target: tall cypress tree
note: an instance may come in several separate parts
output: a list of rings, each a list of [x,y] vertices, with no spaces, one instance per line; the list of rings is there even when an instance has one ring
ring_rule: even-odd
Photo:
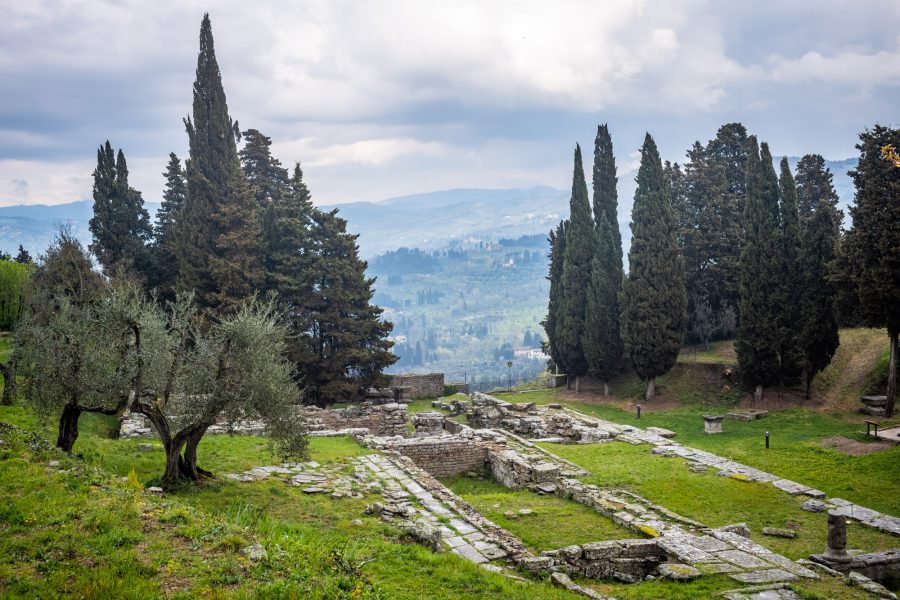
[[[632,241],[629,253],[629,275],[623,282],[621,328],[625,349],[637,374],[648,383],[646,398],[651,399],[655,392],[655,379],[669,370],[675,364],[685,333],[687,304],[683,265],[676,240],[677,224],[670,202],[670,196],[656,144],[648,132],[643,144],[632,213]]]
[[[108,140],[97,152],[97,166],[94,172],[93,199],[93,216],[88,224],[94,241],[88,247],[96,257],[108,276],[119,270],[145,277],[148,269],[148,254],[146,245],[151,237],[150,221],[140,192],[128,185],[128,170],[124,154],[121,148],[115,156]]]
[[[798,207],[801,223],[811,219],[816,211],[821,200],[825,199],[839,217],[838,223],[842,217],[837,207],[839,198],[833,186],[833,175],[825,165],[825,159],[819,154],[809,154],[804,156],[798,161],[797,168],[796,182],[798,198]]]
[[[594,249],[591,264],[591,278],[588,290],[583,345],[590,371],[604,383],[604,393],[608,395],[608,383],[619,367],[623,352],[623,346],[620,333],[620,313],[619,294],[621,290],[623,273],[621,236],[618,226],[617,209],[616,168],[611,139],[606,124],[599,126],[595,142],[593,174],[593,208],[595,223]]]
[[[164,298],[174,300],[174,291],[178,276],[178,263],[174,251],[176,240],[176,229],[180,211],[184,204],[187,193],[187,185],[184,170],[177,155],[173,152],[169,154],[169,161],[163,174],[166,181],[161,204],[156,214],[153,249],[154,259],[153,275],[150,281],[150,287],[156,287]]]
[[[195,290],[198,304],[215,312],[227,311],[252,293],[263,282],[261,234],[252,193],[240,166],[236,148],[236,127],[229,116],[220,71],[216,60],[210,21],[207,13],[202,20],[193,104],[193,118],[184,119],[190,145],[190,158],[186,164],[188,193],[178,225],[178,242],[174,250],[179,264],[179,288]]]
[[[824,195],[820,200],[818,206],[802,227],[800,262],[803,286],[801,292],[801,320],[800,345],[802,364],[805,375],[805,397],[809,400],[813,377],[829,365],[839,344],[835,300],[836,292],[828,277],[829,264],[835,259],[839,235],[839,221],[837,213],[828,196]]]
[[[755,388],[754,397],[757,401],[761,399],[763,387],[775,381],[779,370],[779,340],[776,313],[781,307],[773,301],[772,286],[780,276],[779,223],[779,189],[768,147],[763,143],[761,154],[754,136],[749,139],[750,150],[747,163],[747,177],[744,207],[744,243],[741,249],[741,275],[740,322],[735,346],[741,375],[746,384]]]
[[[800,371],[802,358],[799,344],[802,327],[801,314],[801,304],[798,300],[802,297],[803,282],[800,267],[800,226],[795,182],[786,158],[781,158],[779,183],[780,191],[780,258],[781,266],[780,277],[775,281],[780,293],[776,301],[780,307],[777,314],[778,324],[779,352],[779,382],[782,395],[786,378],[796,376]]]
[[[561,308],[556,326],[558,348],[562,362],[566,367],[567,374],[576,376],[576,392],[580,391],[581,378],[588,373],[588,365],[583,346],[587,297],[591,276],[591,262],[594,243],[594,230],[591,210],[583,168],[580,146],[575,147],[572,192],[570,203],[570,217],[566,232],[565,252],[563,258]]]
[[[560,346],[557,339],[557,325],[562,302],[562,273],[565,250],[566,228],[566,221],[561,221],[555,230],[551,230],[548,238],[550,250],[549,256],[550,260],[548,278],[549,284],[549,297],[547,314],[542,324],[547,335],[546,348],[558,372],[566,369],[560,350]]]
[[[900,170],[888,156],[882,155],[882,149],[888,146],[900,147],[900,129],[877,125],[860,134],[860,156],[857,168],[850,172],[856,187],[854,205],[849,209],[854,223],[841,245],[841,252],[846,255],[842,261],[849,271],[842,276],[851,282],[858,299],[860,315],[869,326],[887,328],[890,346],[890,355],[888,369],[886,417],[893,417],[896,398],[896,372],[900,318],[900,214]]]

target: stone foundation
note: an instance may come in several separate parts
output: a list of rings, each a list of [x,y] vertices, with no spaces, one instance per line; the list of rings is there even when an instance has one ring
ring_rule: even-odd
[[[322,409],[314,407],[303,407],[303,412],[311,432],[326,430],[367,429],[372,435],[383,436],[405,436],[407,432],[407,408],[405,404],[393,403],[374,405],[367,403],[352,405],[343,409]]]
[[[638,582],[655,573],[660,564],[666,560],[666,554],[659,546],[655,540],[631,539],[598,542],[569,546],[558,550],[542,552],[542,556],[552,558],[555,564],[567,573],[593,579],[613,579],[630,583]]]
[[[436,398],[443,395],[444,379],[444,373],[433,373],[424,375],[408,374],[393,375],[391,381],[391,388],[401,387],[408,388],[405,392],[405,396],[411,400],[427,398]]]
[[[410,459],[420,468],[437,478],[445,478],[457,476],[470,472],[484,472],[489,454],[487,445],[480,442],[474,438],[464,438],[450,435],[421,438],[406,439],[391,443],[387,447]]]

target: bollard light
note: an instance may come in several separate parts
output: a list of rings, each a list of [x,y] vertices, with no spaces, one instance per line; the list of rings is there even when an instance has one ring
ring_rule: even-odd
[[[641,405],[637,404],[639,405],[636,405],[636,418],[639,419],[640,419],[641,413]]]
[[[770,446],[770,432],[768,431],[766,431],[765,436],[765,447],[768,449]]]

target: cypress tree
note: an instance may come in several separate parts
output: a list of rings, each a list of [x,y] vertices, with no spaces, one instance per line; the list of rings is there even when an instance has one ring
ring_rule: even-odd
[[[566,370],[560,350],[560,346],[557,340],[557,326],[562,299],[562,274],[565,249],[566,229],[566,221],[561,221],[555,230],[551,230],[548,238],[550,250],[549,257],[550,261],[548,277],[549,289],[548,312],[542,324],[547,335],[546,349],[557,370]]]
[[[669,371],[676,361],[685,333],[687,304],[683,266],[676,239],[677,225],[670,201],[670,194],[657,148],[651,136],[647,134],[643,145],[632,214],[632,241],[629,253],[629,276],[623,281],[621,330],[625,349],[637,374],[648,383],[646,398],[651,399],[655,392],[655,378]]]
[[[367,264],[358,257],[357,236],[347,233],[345,220],[337,216],[337,210],[326,212],[315,210],[312,216],[312,242],[315,249],[310,270],[315,279],[308,302],[294,313],[299,334],[297,346],[299,373],[303,378],[307,401],[320,406],[355,398],[359,391],[378,382],[382,371],[398,359],[389,351],[393,343],[386,339],[392,328],[391,323],[380,320],[382,309],[371,304],[374,280],[365,276]]]
[[[820,200],[825,199],[834,212],[839,216],[838,224],[842,216],[837,207],[839,198],[833,186],[833,175],[825,165],[825,159],[819,154],[809,154],[804,156],[798,161],[797,168],[796,183],[798,199],[798,207],[801,223],[811,219],[818,208]]]
[[[832,203],[827,195],[821,198],[818,206],[802,227],[800,262],[803,286],[801,292],[801,318],[800,345],[802,364],[805,374],[805,397],[809,400],[813,377],[829,365],[839,344],[838,326],[835,307],[835,290],[828,278],[829,264],[835,259],[839,233],[839,219]]]
[[[228,311],[263,283],[261,234],[252,193],[240,166],[236,148],[236,127],[229,116],[219,68],[216,60],[210,21],[207,13],[202,20],[193,102],[193,118],[185,118],[185,124],[189,139],[190,157],[186,164],[188,194],[180,215],[175,253],[179,263],[178,286],[182,289],[194,289],[199,305],[216,312]]]
[[[575,148],[572,193],[570,201],[570,218],[566,230],[566,239],[562,270],[561,286],[563,293],[560,297],[560,310],[556,325],[558,349],[562,363],[566,368],[567,374],[576,376],[576,392],[580,391],[581,378],[588,373],[588,365],[583,346],[587,297],[591,276],[591,262],[594,243],[594,230],[592,216],[583,169],[580,146]]]
[[[166,181],[161,204],[156,214],[153,249],[154,259],[154,273],[151,279],[151,287],[157,288],[163,298],[174,300],[174,290],[178,277],[178,264],[174,251],[176,240],[176,229],[180,211],[185,202],[187,191],[185,174],[178,156],[174,153],[170,153],[164,176]]]
[[[595,227],[599,226],[602,214],[606,215],[609,223],[613,225],[611,233],[614,246],[620,249],[617,261],[619,276],[621,280],[623,268],[621,250],[621,235],[618,224],[617,184],[616,166],[612,143],[607,124],[599,125],[595,141],[593,172],[593,211]]]
[[[745,184],[748,156],[748,137],[746,129],[741,123],[727,123],[718,130],[716,136],[707,146],[708,158],[712,167],[710,189],[715,192],[710,209],[716,214],[717,228],[706,232],[714,259],[715,268],[707,275],[709,279],[722,278],[716,295],[710,297],[711,306],[718,309],[739,308],[741,246],[743,238],[743,213],[746,193]]]
[[[151,235],[149,215],[143,205],[143,199],[140,192],[129,186],[127,164],[121,148],[115,156],[108,140],[97,152],[97,166],[93,173],[93,215],[89,222],[93,240],[89,248],[97,258],[107,276],[121,270],[135,274],[146,275],[148,268],[148,257],[146,245]]]
[[[900,147],[900,129],[877,125],[860,134],[860,156],[857,168],[850,172],[856,187],[854,205],[849,209],[854,223],[841,245],[847,272],[842,276],[851,282],[857,296],[860,315],[867,325],[874,327],[887,327],[890,347],[890,355],[888,368],[886,418],[894,415],[896,396],[896,373],[898,337],[900,333],[900,261],[900,187],[900,169],[894,163],[888,151],[882,152],[887,147]]]
[[[595,223],[594,247],[587,301],[583,345],[590,371],[604,383],[604,393],[608,395],[608,383],[619,367],[623,352],[623,347],[619,326],[621,315],[619,300],[623,274],[621,235],[618,227],[616,167],[611,138],[605,124],[598,128],[595,144],[593,175],[593,208]]]
[[[754,398],[760,401],[763,386],[771,384],[779,373],[779,344],[777,312],[781,307],[773,300],[772,287],[778,280],[781,265],[779,243],[779,186],[767,145],[763,143],[761,152],[757,147],[755,137],[751,137],[747,171],[746,193],[744,207],[744,243],[741,249],[741,275],[740,322],[735,346],[741,375],[747,385],[755,387]]]
[[[782,397],[785,379],[796,375],[800,372],[802,358],[799,344],[802,327],[801,314],[801,304],[798,300],[802,297],[803,283],[800,267],[800,226],[795,182],[786,158],[782,158],[780,165],[780,234],[781,267],[780,276],[775,282],[779,289],[779,296],[776,301],[779,306],[777,314],[779,346],[779,380]]]

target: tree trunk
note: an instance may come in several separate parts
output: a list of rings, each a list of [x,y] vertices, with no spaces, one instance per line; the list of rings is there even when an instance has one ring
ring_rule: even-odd
[[[203,426],[200,430],[189,435],[185,446],[183,458],[180,465],[182,475],[192,480],[196,481],[203,477],[209,477],[213,474],[202,469],[197,466],[197,448],[207,428]]]
[[[0,371],[4,379],[4,386],[2,396],[0,399],[0,405],[9,406],[13,405],[13,396],[16,385],[16,374],[15,363],[11,360],[4,364],[0,363]]]
[[[60,417],[58,437],[56,446],[65,452],[70,453],[78,436],[78,421],[81,411],[75,403],[66,404]]]
[[[811,395],[811,384],[814,377],[814,373],[808,369],[806,372],[806,376],[805,399],[810,401]]]
[[[754,402],[758,403],[761,402],[763,393],[763,386],[759,383],[755,388],[753,397],[754,401]]]
[[[648,379],[646,392],[645,396],[645,400],[649,402],[653,398],[655,394],[655,377],[651,377],[653,378]]]
[[[580,393],[581,384],[582,376],[576,376],[575,381],[575,390],[576,394]]]
[[[896,395],[896,373],[897,361],[898,339],[898,330],[889,330],[890,342],[890,354],[888,370],[888,380],[887,385],[885,413],[885,418],[892,418],[894,414]]]
[[[609,396],[609,385],[607,381],[604,381],[603,384],[604,392],[604,396]]]
[[[180,467],[181,457],[181,448],[184,443],[173,439],[164,443],[166,455],[166,463],[163,478],[163,487],[169,489],[179,482],[181,476],[181,471]]]

